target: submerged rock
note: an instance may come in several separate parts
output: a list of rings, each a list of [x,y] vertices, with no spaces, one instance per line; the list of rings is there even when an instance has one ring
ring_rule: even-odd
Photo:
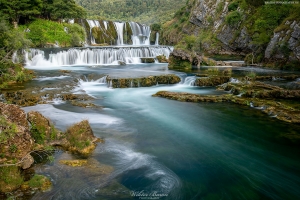
[[[300,110],[287,105],[283,103],[279,103],[276,101],[267,99],[267,100],[263,99],[248,97],[240,97],[232,94],[226,95],[201,95],[188,93],[160,91],[153,95],[155,97],[161,97],[173,100],[188,102],[196,102],[194,103],[203,102],[229,102],[241,105],[244,105],[254,107],[261,107],[263,112],[271,116],[283,121],[291,123],[296,123],[300,124]]]

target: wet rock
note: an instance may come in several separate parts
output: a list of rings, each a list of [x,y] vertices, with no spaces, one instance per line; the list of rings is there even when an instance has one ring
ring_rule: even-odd
[[[23,169],[27,169],[31,167],[31,166],[34,162],[34,161],[33,157],[29,154],[26,155],[26,156],[22,158],[21,168]]]
[[[44,192],[50,190],[52,186],[52,182],[50,181],[48,177],[41,175],[36,174],[28,181],[24,182],[21,186],[21,190],[24,192],[32,191],[30,192],[34,193],[37,190],[43,191]]]
[[[141,62],[144,63],[155,63],[155,59],[153,58],[141,58]]]
[[[60,137],[60,131],[55,128],[50,122],[47,118],[46,118],[40,113],[36,111],[32,111],[27,114],[27,118],[31,125],[31,133],[33,138],[34,138],[36,143],[41,144],[45,144],[45,142],[50,142],[48,141],[54,140]]]
[[[98,141],[101,140],[95,137],[88,121],[86,120],[82,120],[84,121],[79,122],[68,128],[65,134],[65,135],[67,142],[67,143],[62,145],[68,149],[68,150],[72,152],[80,154],[84,156],[86,156],[90,154],[96,147],[96,142],[100,142]]]
[[[198,67],[200,67],[200,63],[202,62],[202,57],[196,53],[190,52],[186,50],[178,49],[176,49],[170,54],[169,59],[169,68],[191,68],[193,64],[194,65]]]
[[[216,86],[226,83],[230,80],[230,77],[228,76],[208,76],[210,77],[205,77],[197,78],[195,82],[195,86]]]
[[[110,86],[110,87],[115,88],[122,88],[141,87],[148,87],[153,86],[159,84],[175,84],[180,82],[180,78],[177,76],[173,74],[166,74],[168,75],[152,76],[145,77],[139,78],[113,78],[107,77],[107,82],[112,84]]]
[[[161,55],[160,55],[156,57],[159,62],[162,63],[167,63],[170,61],[165,57],[167,56]]]
[[[181,101],[186,102],[195,102],[193,103],[202,102],[229,102],[241,105],[256,107],[263,107],[262,111],[270,116],[274,117],[282,121],[293,123],[300,123],[300,110],[289,106],[283,103],[279,103],[273,100],[268,100],[256,98],[250,98],[240,97],[233,95],[217,95],[219,96],[213,95],[201,95],[188,93],[172,92],[164,91],[160,91],[153,95],[155,97],[161,97],[173,100]]]

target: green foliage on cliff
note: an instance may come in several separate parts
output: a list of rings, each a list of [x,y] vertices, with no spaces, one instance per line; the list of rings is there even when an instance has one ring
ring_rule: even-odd
[[[77,3],[83,7],[88,10],[88,18],[92,18],[97,19],[99,18],[113,20],[132,21],[136,21],[147,24],[154,23],[161,23],[171,19],[176,11],[185,4],[186,0],[133,0],[103,0],[99,1],[83,0],[76,0]]]
[[[198,1],[189,0],[186,5],[177,11],[173,19],[164,24],[160,40],[160,44],[176,45],[176,48],[203,52],[209,54],[216,54],[231,51],[235,53],[254,56],[254,63],[266,62],[265,53],[267,47],[274,35],[274,32],[278,32],[284,30],[281,35],[291,34],[291,24],[294,20],[298,23],[300,20],[300,3],[293,3],[287,0],[279,2],[274,0],[264,1],[240,0],[220,1],[208,0],[202,1],[202,7]],[[283,41],[276,43],[276,47],[272,53],[280,52],[284,56],[283,63],[286,63],[291,55],[295,58],[294,53],[290,48],[288,41],[290,36]],[[192,36],[196,37],[191,41],[189,40]]]
[[[234,11],[232,12],[231,12],[227,15],[225,20],[228,25],[233,26],[237,25],[241,20],[242,17],[240,12],[238,11]]]
[[[24,32],[19,29],[15,29],[9,26],[6,21],[1,20],[0,23],[0,88],[6,88],[9,82],[23,82],[31,79],[32,75],[29,71],[24,69],[20,64],[16,64],[12,62],[12,58],[15,52],[21,49],[26,49],[31,44],[30,40],[26,39]]]
[[[52,21],[39,19],[25,26],[20,27],[24,30],[27,30],[26,34],[26,38],[30,39],[32,42],[34,46],[41,47],[45,46],[48,43],[59,43],[60,46],[81,46],[81,43],[84,42],[85,38],[85,31],[81,26],[77,24],[59,23]]]

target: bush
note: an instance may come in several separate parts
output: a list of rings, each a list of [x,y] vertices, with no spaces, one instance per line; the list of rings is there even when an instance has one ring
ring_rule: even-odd
[[[192,50],[194,46],[197,39],[196,36],[192,35],[188,36],[185,36],[184,39],[186,46],[186,47],[188,50]]]
[[[234,11],[232,12],[227,15],[225,20],[228,25],[233,26],[237,25],[241,20],[242,16],[240,12],[238,11]]]
[[[237,10],[238,6],[238,2],[233,2],[229,4],[228,7],[228,11],[231,12],[229,11],[233,11]]]

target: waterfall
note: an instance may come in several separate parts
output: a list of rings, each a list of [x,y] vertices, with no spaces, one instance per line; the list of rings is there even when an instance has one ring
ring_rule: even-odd
[[[150,35],[151,31],[149,26],[147,26],[141,25],[135,22],[129,22],[130,25],[132,30],[133,35],[132,36],[133,45],[150,45]]]
[[[136,64],[141,63],[140,58],[157,57],[155,56],[163,55],[168,58],[170,54],[173,50],[173,47],[165,46],[138,47],[125,47],[127,46],[118,48],[112,47],[84,48],[73,48],[66,50],[61,50],[57,52],[53,53],[46,53],[42,50],[35,49],[31,49],[28,53],[25,54],[25,58],[27,66],[51,66],[74,65],[86,65],[84,64],[93,65],[102,65],[115,64],[119,61],[128,64]]]
[[[186,85],[190,86],[194,86],[195,85],[196,77],[194,76],[189,76],[187,77],[186,77],[183,84]]]
[[[156,32],[156,36],[155,45],[159,45],[159,34],[160,33]]]
[[[124,36],[124,29],[126,34],[127,34],[127,30],[132,30],[128,32],[132,32],[131,38],[132,40],[132,44],[126,44],[127,45],[150,45],[150,35],[151,31],[149,26],[138,24],[140,23],[133,22],[129,22],[130,26],[126,26],[126,22],[115,22],[99,20],[86,20],[86,28],[85,26],[83,27],[87,29],[87,34],[89,35],[90,41],[86,42],[92,45],[96,45],[98,43],[96,42],[104,43],[106,43],[98,39],[95,39],[96,35],[94,38],[93,32],[99,34],[101,38],[104,36],[107,38],[110,38],[110,44],[123,45],[125,44],[124,42],[123,34]],[[93,30],[94,26],[100,28],[96,30]],[[111,28],[113,24],[114,28]],[[112,42],[112,41],[116,41],[117,42]]]
[[[123,39],[123,31],[124,23],[122,22],[115,22],[115,24],[118,36],[117,43],[117,45],[122,45],[124,44]]]

